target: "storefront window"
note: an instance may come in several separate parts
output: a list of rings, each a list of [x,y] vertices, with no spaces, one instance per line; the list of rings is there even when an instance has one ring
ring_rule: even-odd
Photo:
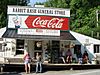
[[[42,41],[35,41],[35,47],[34,45],[35,49],[33,50],[42,50]]]
[[[100,53],[100,45],[94,45],[94,53]]]
[[[60,46],[60,41],[52,41],[52,45],[51,54],[51,63],[58,63],[59,56]]]
[[[50,57],[50,44],[47,43],[45,46],[44,50],[45,54],[45,61],[48,61],[49,63]]]
[[[2,44],[0,44],[0,51],[2,51]]]
[[[16,54],[24,54],[24,40],[18,39],[16,41]]]
[[[76,54],[78,50],[81,50],[81,45],[75,45],[74,48],[74,54]]]

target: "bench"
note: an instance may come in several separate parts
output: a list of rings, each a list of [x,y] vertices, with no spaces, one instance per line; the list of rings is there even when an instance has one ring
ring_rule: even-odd
[[[100,64],[100,53],[95,53],[97,64]]]
[[[23,63],[25,61],[21,58],[6,58],[6,59],[9,64],[12,63]]]
[[[23,58],[6,58],[6,59],[9,64],[14,63],[24,63],[24,62]],[[31,63],[35,63],[36,61],[35,60],[31,60]]]
[[[4,72],[3,71],[4,64],[0,64],[0,72]]]

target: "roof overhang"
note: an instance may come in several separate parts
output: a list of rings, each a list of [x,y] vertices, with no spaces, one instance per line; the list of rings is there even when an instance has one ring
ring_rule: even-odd
[[[76,40],[74,36],[68,31],[60,31],[60,36],[53,36],[39,35],[22,35],[24,34],[20,35],[22,34],[17,34],[17,29],[8,28],[5,32],[2,37],[5,38],[9,38],[22,39],[35,39],[48,40]]]

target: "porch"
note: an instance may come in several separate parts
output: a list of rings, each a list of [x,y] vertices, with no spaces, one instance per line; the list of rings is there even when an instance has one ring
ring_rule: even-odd
[[[98,64],[99,65],[89,64],[43,64],[43,72],[48,71],[53,71],[66,70],[80,70],[93,69],[100,69],[100,65]],[[19,71],[24,72],[24,64],[17,64],[13,63],[11,64],[3,64],[4,66],[3,65],[3,69],[4,73],[6,70],[7,72],[12,71]],[[34,71],[35,73],[35,64],[31,64],[31,71]]]
[[[50,63],[44,62],[43,65],[43,72],[51,70],[49,71],[53,70],[51,71],[57,70],[55,71],[64,70],[79,70],[92,69],[100,69],[100,64],[83,64],[73,63],[69,64],[55,63]],[[5,58],[6,62],[5,60],[5,63],[1,63],[0,61],[0,65],[1,71],[22,71],[23,73],[24,69],[24,62],[22,58]],[[32,61],[31,64],[31,71],[35,71],[35,61]]]

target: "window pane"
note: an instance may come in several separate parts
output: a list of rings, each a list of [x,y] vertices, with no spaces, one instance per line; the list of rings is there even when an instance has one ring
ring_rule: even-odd
[[[77,52],[77,50],[81,50],[81,45],[75,45],[74,50],[74,54],[78,53]]]
[[[2,51],[2,44],[0,44],[0,51]]]
[[[35,41],[35,50],[42,50],[42,41]]]
[[[24,40],[18,39],[17,38],[16,45],[16,50],[17,48],[16,53],[17,54],[24,54]]]
[[[100,51],[100,45],[94,45],[94,53],[99,53]]]

